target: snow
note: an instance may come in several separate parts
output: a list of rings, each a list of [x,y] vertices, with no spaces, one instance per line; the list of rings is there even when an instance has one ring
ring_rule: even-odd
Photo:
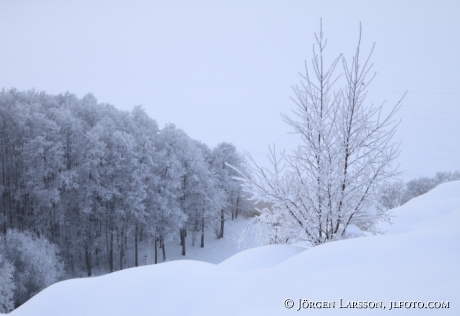
[[[51,286],[10,314],[14,316],[93,315],[263,315],[296,315],[299,299],[336,302],[335,308],[325,309],[301,309],[298,314],[331,315],[349,315],[357,313],[366,315],[460,315],[460,271],[457,266],[460,259],[460,231],[457,226],[460,221],[460,181],[444,184],[394,210],[393,225],[380,224],[389,232],[384,235],[364,237],[332,242],[302,251],[297,247],[274,245],[245,250],[217,265],[200,261],[182,260],[130,269],[98,277],[65,281]],[[402,308],[389,310],[391,301],[449,301],[449,309],[434,309]],[[343,306],[349,301],[381,301],[387,308],[358,312],[353,308],[339,308],[340,298]],[[286,309],[283,303],[288,298],[294,299],[294,308]]]
[[[458,181],[453,181],[442,184],[427,193],[409,201],[402,206],[392,210],[392,215],[391,224],[386,223],[382,223],[379,228],[387,233],[394,233],[407,232],[412,230],[448,214],[458,208],[459,194],[460,191]]]
[[[237,218],[233,220],[226,220],[225,224],[224,239],[217,239],[215,234],[212,228],[208,228],[205,234],[205,248],[200,248],[200,232],[198,232],[194,246],[191,245],[191,238],[186,238],[186,256],[181,256],[181,247],[177,239],[165,242],[166,246],[166,262],[178,260],[197,260],[217,264],[246,249],[252,248],[256,245],[255,236],[251,233],[247,242],[239,242],[240,237],[249,221],[243,218]],[[148,263],[154,264],[154,247],[150,244],[141,244],[141,261],[143,253]],[[163,261],[161,249],[159,249],[158,259],[160,264]]]
[[[219,267],[232,271],[246,271],[273,267],[304,250],[304,248],[287,245],[272,245],[268,246],[264,246],[255,248],[248,251],[244,251],[237,254],[219,264]]]

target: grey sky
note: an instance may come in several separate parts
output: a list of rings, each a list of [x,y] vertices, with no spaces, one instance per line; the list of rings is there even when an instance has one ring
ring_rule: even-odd
[[[400,161],[405,180],[424,175],[431,176],[436,172],[460,169],[460,22],[460,1],[173,1],[152,1],[142,0],[120,1],[50,1],[1,0],[0,5],[0,87],[27,90],[33,88],[55,94],[69,91],[81,96],[91,91],[100,101],[110,103],[121,109],[129,110],[135,105],[142,104],[150,116],[158,121],[161,127],[168,122],[174,123],[193,137],[213,146],[222,141],[232,142],[241,150],[249,151],[261,164],[266,165],[267,144],[276,143],[277,148],[293,148],[298,142],[297,136],[288,134],[290,128],[282,122],[280,113],[288,113],[293,108],[291,86],[299,83],[298,72],[303,72],[304,62],[312,57],[311,48],[322,16],[325,35],[328,39],[328,53],[331,58],[341,53],[350,58],[356,46],[360,21],[363,26],[362,52],[367,53],[375,41],[376,47],[373,59],[377,76],[370,88],[368,102],[395,104],[405,90],[409,91],[399,115],[402,120],[396,138],[403,141]]]

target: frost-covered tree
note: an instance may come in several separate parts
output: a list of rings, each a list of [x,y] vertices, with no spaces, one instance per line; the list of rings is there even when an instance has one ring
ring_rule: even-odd
[[[221,211],[225,206],[228,200],[228,198],[219,181],[220,179],[214,167],[214,151],[201,142],[195,141],[195,146],[200,150],[200,154],[203,158],[205,165],[201,176],[202,180],[202,191],[198,196],[198,209],[197,216],[194,220],[195,224],[194,223],[192,234],[192,246],[194,243],[194,239],[199,231],[201,236],[200,241],[200,248],[204,247],[204,241],[205,227],[211,228],[215,228],[216,221]]]
[[[0,252],[0,313],[8,313],[14,309],[14,293],[16,287],[14,281],[14,267],[9,261],[4,258]]]
[[[242,198],[241,190],[242,192],[241,182],[234,178],[239,175],[234,168],[242,169],[243,158],[241,156],[237,151],[235,146],[233,144],[224,142],[219,144],[213,149],[212,156],[212,166],[217,182],[218,187],[222,192],[224,196],[224,200],[222,205],[217,223],[219,224],[217,231],[218,238],[224,238],[224,230],[226,217],[225,214],[230,213],[233,219],[237,213],[239,200]]]
[[[38,237],[28,232],[20,232],[16,230],[8,230],[7,234],[0,236],[0,253],[11,263],[14,268],[14,280],[15,288],[14,297],[15,307],[19,306],[43,289],[52,284],[58,281],[63,277],[64,267],[58,254],[59,252],[56,246],[52,244],[42,237]]]
[[[457,171],[443,172],[437,172],[434,178],[435,183],[438,184],[439,184],[451,181],[460,180],[460,171],[456,170]]]
[[[213,194],[215,198],[214,202],[219,202],[218,196],[214,195],[214,181],[208,164],[205,159],[205,151],[202,145],[191,139],[183,131],[178,129],[173,125],[167,125],[161,131],[158,138],[162,148],[172,161],[176,161],[180,165],[171,169],[170,172],[176,171],[175,177],[180,180],[177,189],[177,200],[180,209],[185,216],[185,220],[182,226],[179,230],[180,241],[182,248],[182,255],[186,255],[186,246],[185,239],[190,231],[197,230],[203,226],[207,211],[213,204],[208,202]]]
[[[386,211],[402,205],[404,200],[405,185],[403,181],[397,181],[393,182],[389,182],[382,185],[379,194],[379,205]]]
[[[404,204],[413,198],[419,196],[428,192],[435,188],[437,184],[433,178],[425,177],[421,177],[408,181],[405,186],[405,190],[402,198],[401,205]]]
[[[301,143],[293,153],[277,155],[274,147],[269,151],[273,169],[259,167],[252,159],[251,177],[243,177],[244,187],[257,200],[269,202],[273,207],[260,210],[262,214],[255,219],[267,236],[266,243],[283,243],[300,240],[316,245],[329,241],[359,234],[363,231],[375,232],[374,223],[380,218],[384,218],[384,212],[374,206],[377,191],[382,183],[396,174],[396,168],[392,167],[392,163],[399,154],[398,145],[391,142],[397,125],[394,119],[395,114],[400,107],[400,101],[386,112],[382,104],[377,106],[366,103],[367,89],[375,75],[370,74],[372,67],[370,60],[373,48],[368,56],[363,59],[361,55],[361,31],[356,52],[350,63],[341,55],[327,65],[324,53],[326,42],[321,29],[313,49],[312,70],[306,65],[301,87],[294,87],[296,108],[293,112],[293,116],[283,115],[284,119],[301,138]],[[341,61],[343,72],[336,76],[336,69]]]

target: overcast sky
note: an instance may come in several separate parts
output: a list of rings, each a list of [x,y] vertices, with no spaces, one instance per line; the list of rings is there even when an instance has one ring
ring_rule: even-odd
[[[213,146],[222,141],[232,142],[241,151],[249,151],[262,165],[266,165],[267,145],[275,143],[278,149],[295,147],[299,139],[282,120],[279,113],[288,113],[295,107],[290,99],[293,95],[291,86],[300,83],[299,72],[303,72],[305,60],[310,61],[312,54],[311,48],[322,16],[324,33],[328,39],[327,56],[330,60],[342,52],[349,59],[356,48],[360,21],[363,27],[362,51],[368,53],[374,42],[376,46],[372,61],[378,76],[369,88],[368,102],[393,104],[408,90],[398,117],[402,119],[395,140],[402,141],[400,161],[404,181],[420,176],[433,176],[436,171],[460,170],[460,1],[249,1],[197,1],[107,0],[51,1],[0,0],[0,88],[34,89],[54,94],[68,91],[81,97],[91,91],[100,102],[112,104],[119,109],[128,110],[141,103],[150,116],[162,126],[169,122],[184,130],[191,136]]]

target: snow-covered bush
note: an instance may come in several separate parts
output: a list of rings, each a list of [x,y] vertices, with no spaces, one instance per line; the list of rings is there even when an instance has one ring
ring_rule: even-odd
[[[60,280],[64,272],[64,267],[58,254],[58,248],[43,237],[38,237],[29,232],[20,232],[16,230],[8,230],[7,234],[0,237],[0,253],[11,263],[14,268],[13,276],[15,285],[14,298],[14,305],[17,307],[48,286]],[[8,264],[4,264],[7,270],[11,270],[8,266]]]
[[[0,254],[0,313],[7,313],[13,310],[14,306],[14,299],[13,301],[15,287],[14,278],[14,269],[13,265]]]
[[[437,186],[437,184],[434,180],[433,178],[423,177],[419,177],[421,178],[414,179],[410,181],[406,184],[406,188],[403,197],[401,205],[404,204],[411,199],[426,193],[430,191],[435,187]]]
[[[397,181],[395,182],[390,182],[386,183],[381,187],[380,192],[380,197],[378,203],[378,208],[379,207],[385,210],[389,210],[399,206],[403,204],[403,201],[405,197],[405,183],[402,181]]]

